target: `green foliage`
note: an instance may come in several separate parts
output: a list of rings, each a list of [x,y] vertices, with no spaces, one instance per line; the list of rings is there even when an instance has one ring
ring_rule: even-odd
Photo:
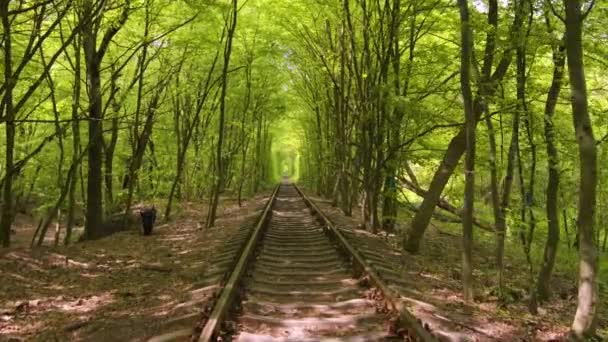
[[[399,9],[397,30],[392,37],[388,29],[394,2],[368,2],[368,8],[351,1],[348,13],[342,1],[303,1],[252,0],[240,3],[239,24],[234,41],[226,99],[225,147],[222,155],[227,195],[237,193],[247,196],[280,180],[284,175],[315,188],[319,192],[332,197],[336,188],[347,212],[364,192],[379,197],[371,211],[382,211],[385,176],[411,180],[406,168],[411,168],[422,190],[428,188],[448,145],[464,121],[458,74],[460,45],[458,16],[451,3],[444,1],[414,1]],[[126,23],[113,38],[100,69],[104,119],[104,154],[112,139],[112,122],[116,122],[116,147],[111,156],[112,168],[105,170],[104,188],[111,181],[112,199],[103,198],[109,211],[123,211],[128,191],[124,187],[147,117],[153,114],[151,134],[137,175],[136,200],[201,199],[208,197],[217,173],[218,105],[229,2],[212,0],[200,1],[134,0]],[[65,6],[45,5],[48,16],[40,17],[40,11],[28,11],[12,16],[13,70],[21,67],[13,94],[16,105],[15,163],[23,162],[15,177],[13,191],[17,209],[38,207],[34,214],[45,217],[65,189],[74,151],[83,157],[77,161],[76,205],[86,205],[88,107],[86,68],[82,59],[77,125],[71,125],[77,56],[83,59],[81,32],[75,32],[82,4],[76,1],[58,26],[50,27]],[[531,130],[521,123],[518,159],[524,182],[517,171],[507,219],[511,238],[531,226],[520,218],[520,209],[527,204],[519,185],[528,186],[533,146],[537,165],[531,205],[537,221],[531,257],[539,263],[547,230],[544,199],[548,175],[544,120],[545,101],[553,72],[552,48],[563,36],[564,26],[552,13],[549,17],[550,32],[544,17],[545,5],[536,1],[525,49],[527,111],[521,117]],[[493,219],[489,190],[491,161],[495,159],[499,184],[504,182],[513,119],[518,103],[514,62],[492,96],[485,99],[494,129],[498,151],[491,156],[487,126],[482,119],[477,128],[476,217],[488,223]],[[599,148],[599,165],[605,165],[608,159],[608,96],[606,72],[608,39],[604,29],[608,23],[605,7],[591,11],[585,23],[585,55],[590,110]],[[562,240],[574,240],[579,178],[579,161],[571,114],[569,85],[566,78],[553,120],[559,159]],[[472,11],[476,63],[482,64],[487,33],[497,34],[494,66],[526,37],[512,37],[513,4],[501,4],[496,33],[479,6]],[[608,215],[607,169],[600,167],[597,219],[598,237],[603,242]],[[443,199],[457,208],[462,206],[464,175],[458,170],[443,191]],[[120,1],[104,12],[99,29],[99,39],[118,23],[124,2]],[[559,264],[574,270],[575,253],[560,247]],[[397,199],[418,204],[420,197],[401,186]],[[30,42],[51,28],[51,34],[32,52]],[[0,160],[6,159],[6,130],[1,130]],[[156,107],[152,106],[154,94],[166,83]],[[603,284],[608,280],[604,256],[601,264]],[[35,21],[40,20],[39,33],[32,29]],[[8,173],[3,163],[0,167],[1,178]],[[72,35],[75,39],[63,49],[64,42]],[[66,210],[69,201],[64,200],[59,207]],[[44,66],[54,62],[46,76]],[[386,211],[386,219],[398,216]],[[339,180],[348,186],[335,187]]]

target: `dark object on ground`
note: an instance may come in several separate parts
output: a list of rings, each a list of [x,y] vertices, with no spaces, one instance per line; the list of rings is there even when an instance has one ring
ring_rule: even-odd
[[[152,232],[153,226],[156,219],[156,210],[154,206],[152,208],[148,208],[140,211],[141,218],[142,220],[143,230],[143,234],[147,236],[151,234]]]
[[[16,234],[17,233],[16,230],[11,228],[10,233],[12,234]]]

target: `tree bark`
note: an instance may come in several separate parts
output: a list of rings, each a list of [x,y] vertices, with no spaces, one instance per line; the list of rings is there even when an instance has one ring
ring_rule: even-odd
[[[0,216],[0,240],[3,247],[10,247],[10,234],[13,217],[13,194],[12,190],[13,182],[14,143],[15,135],[15,129],[13,99],[13,89],[15,81],[13,78],[12,63],[12,51],[11,30],[9,16],[9,1],[0,1],[0,15],[2,22],[3,30],[4,52],[4,82],[5,86],[4,93],[4,116],[6,136],[5,175],[2,192],[2,212]]]
[[[499,189],[499,179],[496,158],[497,153],[495,133],[492,118],[488,115],[486,119],[490,151],[490,176],[492,203],[496,233],[496,247],[495,251],[496,255],[496,266],[498,274],[498,284],[499,292],[501,292],[503,287],[503,268],[504,242],[507,225],[506,224],[506,211],[509,204],[509,199],[511,188],[511,182],[505,182],[501,197],[501,193]],[[496,32],[498,24],[498,4],[496,0],[489,1],[488,19],[488,23],[492,28],[488,33],[484,56],[484,67],[482,71],[483,82],[488,82],[491,76],[491,69],[494,57],[493,51],[494,51],[496,39]],[[514,158],[511,152],[509,156],[507,169],[511,171],[507,171],[507,181],[512,181],[512,166]],[[512,139],[517,137],[519,124],[518,120],[519,116],[515,113],[515,119],[513,125],[513,134]],[[489,114],[486,106],[486,115]]]
[[[110,141],[106,143],[104,139],[104,148],[105,156],[104,160],[105,172],[105,182],[106,206],[107,214],[111,214],[114,210],[113,179],[114,179],[113,172],[113,162],[114,154],[118,140],[118,118],[112,118],[112,125]]]
[[[129,178],[125,214],[126,212],[125,219],[129,217],[131,210],[135,188],[138,178],[138,173],[141,167],[146,148],[152,145],[151,139],[156,111],[157,111],[161,97],[169,82],[168,79],[161,82],[158,86],[150,101],[146,110],[146,116],[143,129],[137,141],[137,147],[133,156],[132,156],[129,168]]]
[[[598,290],[597,276],[598,272],[598,251],[594,239],[594,225],[597,184],[597,149],[588,108],[586,83],[584,70],[582,38],[583,18],[580,0],[566,1],[566,45],[568,69],[572,94],[572,103],[573,121],[579,149],[580,167],[579,201],[578,208],[579,253],[580,257],[579,270],[578,306],[570,332],[571,337],[576,340],[583,340],[594,335],[596,330],[597,316]]]
[[[503,286],[503,272],[504,246],[507,227],[506,217],[509,209],[514,172],[515,157],[519,148],[519,122],[520,115],[516,112],[513,117],[512,134],[507,157],[507,168],[502,188],[502,192],[500,196],[498,194],[498,179],[496,174],[492,174],[492,190],[494,214],[496,230],[496,266],[498,273],[498,281],[499,291]],[[497,167],[494,159],[492,162],[494,169]],[[493,155],[495,158],[496,150],[494,146]],[[489,142],[492,146],[493,136]],[[497,191],[497,195],[494,195],[494,191]]]
[[[391,15],[391,28],[388,43],[390,47],[393,71],[394,83],[394,91],[396,95],[407,96],[408,87],[414,60],[414,52],[416,41],[416,8],[413,9],[414,14],[410,17],[409,34],[409,56],[405,76],[406,80],[403,91],[401,89],[400,73],[401,67],[401,50],[398,37],[401,23],[401,0],[394,0]],[[396,182],[397,166],[395,161],[391,161],[385,168],[386,175],[384,183],[382,219],[382,229],[388,232],[394,230],[397,214],[397,193],[395,184]],[[400,142],[400,133],[401,125],[404,114],[401,109],[395,107],[393,116],[389,121],[391,127],[388,128],[388,146],[392,151]],[[408,170],[410,166],[405,166]]]
[[[88,238],[94,238],[101,235],[103,213],[102,190],[102,132],[103,128],[101,114],[101,93],[100,74],[99,70],[100,64],[95,52],[95,45],[96,37],[91,34],[85,34],[83,41],[87,71],[87,82],[89,98],[89,133],[87,191],[87,204],[85,233]]]
[[[438,169],[435,173],[427,192],[418,211],[412,220],[408,231],[403,242],[405,250],[411,253],[417,253],[420,247],[420,243],[432,216],[438,201],[439,201],[444,188],[459,162],[461,157],[465,151],[466,145],[466,129],[461,129],[455,137],[451,140],[443,159]]]
[[[462,263],[463,299],[467,302],[473,301],[473,278],[472,274],[473,264],[472,258],[474,194],[475,169],[476,127],[477,119],[474,112],[471,85],[471,65],[473,46],[471,30],[469,21],[468,0],[458,0],[460,10],[461,28],[461,65],[460,69],[461,81],[461,88],[464,105],[465,125],[466,154],[465,163],[465,190],[463,216]]]
[[[525,177],[523,171],[523,165],[521,157],[521,149],[518,148],[518,164],[522,204],[522,228],[527,227],[527,233],[525,229],[521,230],[524,251],[528,268],[528,288],[529,294],[528,309],[531,314],[537,315],[537,300],[534,270],[534,265],[531,255],[531,247],[536,226],[536,221],[533,209],[537,159],[536,146],[533,135],[533,121],[532,113],[529,111],[526,98],[527,72],[527,64],[526,45],[530,32],[528,27],[526,34],[520,41],[517,48],[517,68],[516,72],[517,90],[517,112],[521,114],[526,134],[528,145],[528,149],[530,153],[529,178],[528,187],[525,186]],[[525,8],[530,8],[530,4],[526,1],[521,1],[519,5]],[[524,215],[527,211],[528,215]]]
[[[237,185],[238,183],[237,198],[239,207],[242,207],[243,186],[244,188],[246,170],[247,154],[249,147],[249,135],[245,128],[246,124],[246,119],[250,111],[252,92],[252,73],[254,56],[252,52],[248,52],[246,66],[246,93],[243,107],[241,115],[241,125],[239,135],[241,154],[240,173]],[[256,109],[254,108],[251,114],[255,116]],[[291,172],[293,172],[292,168]]]
[[[209,210],[206,225],[207,228],[213,227],[215,223],[217,209],[220,193],[222,191],[224,180],[224,166],[222,152],[224,136],[224,131],[226,108],[226,96],[228,84],[228,71],[232,49],[233,38],[236,29],[238,13],[238,0],[232,0],[231,23],[229,23],[227,39],[224,51],[224,63],[222,73],[222,85],[220,99],[220,115],[218,127],[218,141],[216,155],[216,171]]]
[[[549,89],[545,106],[544,133],[547,146],[548,183],[546,189],[546,214],[548,225],[548,233],[543,256],[543,261],[539,271],[537,285],[537,293],[539,301],[545,301],[549,299],[551,295],[551,288],[550,283],[560,237],[558,198],[560,177],[559,179],[559,157],[557,147],[555,141],[555,133],[553,121],[556,106],[561,89],[564,74],[565,60],[565,42],[563,38],[556,49],[554,48],[553,55],[554,67],[551,85]]]
[[[258,192],[260,185],[262,179],[260,175],[261,173],[261,168],[263,167],[262,162],[262,133],[263,119],[264,113],[259,113],[259,117],[257,118],[256,139],[255,151],[254,174],[252,178],[252,191],[254,194]]]
[[[606,252],[608,244],[608,228],[605,228],[604,230],[604,234],[602,247],[602,251]]]
[[[72,164],[74,165],[79,158],[81,152],[80,139],[80,124],[79,120],[81,81],[81,46],[78,39],[74,46],[75,53],[74,68],[74,80],[72,98],[72,140]],[[68,208],[66,229],[66,233],[63,244],[68,245],[70,242],[75,219],[76,199],[76,189],[79,176],[75,171],[73,177],[69,180],[68,203]]]
[[[72,164],[68,172],[65,186],[60,189],[60,193],[52,208],[48,210],[45,218],[41,220],[39,225],[32,238],[30,247],[35,247],[33,245],[42,246],[46,236],[49,227],[56,218],[59,220],[60,214],[60,208],[69,192],[70,186],[73,177],[75,177],[78,166],[80,164],[82,156],[79,156]],[[55,243],[57,244],[58,240],[56,235]]]
[[[101,80],[100,75],[101,63],[109,45],[113,38],[128,19],[130,1],[127,0],[119,19],[105,33],[98,47],[97,40],[101,17],[96,8],[98,4],[94,1],[88,0],[83,3],[82,31],[83,47],[85,59],[89,105],[89,120],[88,124],[89,128],[87,195],[85,235],[86,239],[93,239],[103,235],[103,199],[102,189],[103,177],[103,160],[103,120]]]

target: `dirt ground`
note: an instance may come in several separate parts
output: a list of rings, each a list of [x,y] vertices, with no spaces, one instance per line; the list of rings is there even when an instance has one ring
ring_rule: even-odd
[[[244,220],[254,214],[264,203],[265,195],[259,195],[240,208],[232,201],[223,201],[216,227],[205,231],[201,225],[206,213],[206,205],[198,203],[182,203],[182,209],[170,223],[158,222],[152,237],[144,237],[136,230],[118,233],[104,239],[76,244],[68,247],[28,249],[32,228],[25,218],[17,222],[16,246],[0,252],[0,341],[139,341],[173,330],[180,324],[188,330],[211,293],[204,278],[204,271],[210,267],[213,253],[236,232]],[[467,305],[462,301],[460,283],[460,244],[459,225],[434,222],[428,230],[421,255],[403,255],[402,277],[412,284],[411,291],[402,294],[416,316],[433,326],[447,326],[478,341],[559,341],[568,329],[576,307],[576,289],[575,272],[558,267],[553,282],[555,296],[551,302],[540,306],[538,316],[529,315],[525,302],[526,267],[522,258],[511,252],[517,248],[514,241],[509,242],[505,274],[511,300],[500,302],[496,294],[496,277],[492,270],[492,237],[478,233],[474,254],[476,265],[475,271],[476,299],[473,305]],[[320,201],[322,209],[340,226],[356,229],[359,221],[344,216],[326,202]],[[600,334],[608,341],[608,307],[600,304]],[[389,236],[386,242],[397,250],[397,236]],[[608,296],[604,287],[603,304]],[[54,232],[49,232],[50,243]]]
[[[244,218],[253,214],[266,201],[263,194],[247,202],[240,209],[234,201],[222,201],[216,226],[210,229],[202,229],[202,222],[207,212],[205,205],[198,203],[182,203],[180,211],[170,223],[157,222],[153,235],[145,237],[137,230],[125,231],[100,240],[74,244],[68,247],[28,249],[33,227],[23,217],[16,223],[15,247],[0,251],[0,341],[141,341],[171,329],[171,325],[186,318],[188,327],[196,318],[208,295],[203,274],[215,249],[238,229]],[[51,242],[54,232],[49,232],[47,239]]]
[[[528,283],[528,268],[519,243],[515,237],[507,241],[504,276],[506,289],[503,300],[499,300],[497,288],[497,276],[493,265],[494,245],[492,235],[476,229],[476,242],[474,248],[474,270],[475,300],[472,305],[465,304],[462,298],[461,276],[461,224],[447,223],[433,220],[424,238],[424,242],[419,255],[402,254],[401,276],[410,284],[410,289],[399,293],[409,306],[412,313],[431,327],[469,336],[475,341],[563,341],[570,326],[576,309],[577,297],[576,264],[575,260],[568,265],[557,265],[552,281],[553,297],[550,302],[539,304],[538,315],[530,315],[527,305],[528,300],[525,289]],[[311,196],[338,227],[349,228],[372,239],[382,239],[399,254],[400,248],[399,233],[381,238],[359,229],[359,212],[355,211],[352,217],[346,217],[326,200]],[[608,288],[600,286],[602,292],[599,308],[599,332],[601,341],[608,340],[608,309],[607,304]],[[399,223],[406,224],[411,213],[406,212],[400,214]]]

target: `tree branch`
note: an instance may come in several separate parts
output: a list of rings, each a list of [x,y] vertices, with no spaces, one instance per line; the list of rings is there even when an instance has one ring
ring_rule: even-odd
[[[129,15],[131,0],[126,0],[124,7],[119,20],[116,24],[107,29],[105,33],[99,48],[97,52],[97,56],[99,60],[103,59],[109,45],[113,38],[119,31],[123,27],[127,20]]]
[[[399,177],[399,181],[407,188],[416,194],[421,197],[425,197],[427,191],[415,185],[408,180],[401,177]],[[462,215],[461,210],[443,199],[438,200],[438,207],[447,211],[459,217],[463,216]],[[486,231],[493,233],[495,233],[495,228],[491,225],[487,223],[483,222],[476,218],[473,218],[473,224]]]

